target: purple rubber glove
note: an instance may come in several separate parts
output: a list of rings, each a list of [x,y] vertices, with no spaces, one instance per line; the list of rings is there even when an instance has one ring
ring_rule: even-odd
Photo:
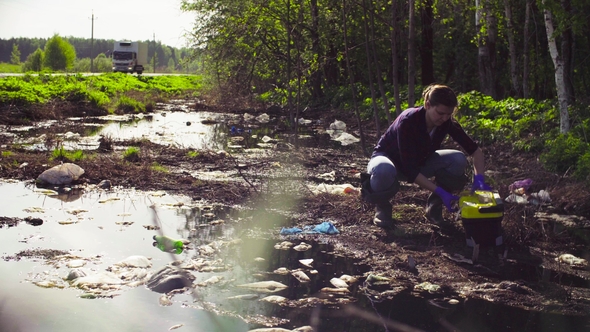
[[[452,202],[454,201],[458,201],[459,197],[455,195],[451,194],[440,187],[437,187],[435,191],[436,194],[442,199],[445,206],[449,212],[453,212],[457,211],[457,208],[452,206]]]
[[[473,193],[474,191],[479,190],[491,191],[493,189],[488,185],[486,184],[484,180],[484,176],[481,174],[476,174],[478,175],[474,175],[472,188],[471,192]]]

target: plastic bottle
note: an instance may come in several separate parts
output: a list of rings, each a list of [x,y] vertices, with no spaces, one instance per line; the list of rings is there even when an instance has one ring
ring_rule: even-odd
[[[178,254],[182,253],[183,249],[184,249],[184,245],[182,240],[176,240],[171,238],[167,236],[154,235],[153,238],[154,241],[153,246],[158,248],[162,251],[166,252],[170,252]]]

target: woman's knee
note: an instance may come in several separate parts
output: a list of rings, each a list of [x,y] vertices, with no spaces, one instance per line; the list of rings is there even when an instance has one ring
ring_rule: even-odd
[[[447,171],[452,174],[457,175],[463,175],[466,170],[468,166],[468,161],[466,156],[462,152],[458,151],[450,156],[450,162],[448,168],[447,166]]]
[[[376,192],[384,191],[392,187],[397,179],[396,178],[397,173],[395,168],[393,164],[387,163],[381,163],[376,165],[372,168],[371,175],[371,187],[375,193]]]

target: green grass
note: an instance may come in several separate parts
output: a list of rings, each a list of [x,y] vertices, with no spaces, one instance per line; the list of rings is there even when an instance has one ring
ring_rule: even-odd
[[[22,68],[20,64],[12,64],[0,62],[0,73],[20,73],[22,72]]]
[[[126,149],[123,154],[123,159],[127,161],[134,162],[139,160],[140,158],[140,149],[137,147],[130,147]]]
[[[53,150],[52,153],[51,160],[59,160],[73,162],[81,160],[85,158],[85,156],[82,150],[69,151],[64,149],[65,148],[61,147]]]
[[[188,151],[186,155],[187,155],[187,157],[191,158],[195,158],[199,156],[199,152],[197,151],[190,150],[192,151]]]
[[[153,162],[151,166],[151,169],[154,171],[164,173],[168,173],[169,171],[166,167],[161,165],[156,162]]]
[[[66,75],[32,74],[28,73],[22,76],[12,76],[0,78],[0,105],[10,103],[24,106],[46,104],[53,100],[65,100],[73,102],[89,102],[96,107],[108,110],[124,110],[130,112],[145,112],[157,102],[164,102],[172,98],[184,98],[198,96],[202,88],[202,80],[200,76],[189,75],[167,76],[137,76],[120,73],[109,73],[93,76],[85,76],[78,74]]]

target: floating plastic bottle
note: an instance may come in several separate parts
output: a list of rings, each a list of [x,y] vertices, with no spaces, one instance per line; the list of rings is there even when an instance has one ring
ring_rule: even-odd
[[[182,240],[176,240],[171,238],[167,236],[154,235],[153,238],[154,241],[153,246],[159,248],[161,251],[174,253],[178,254],[182,253],[184,248],[184,244]]]

